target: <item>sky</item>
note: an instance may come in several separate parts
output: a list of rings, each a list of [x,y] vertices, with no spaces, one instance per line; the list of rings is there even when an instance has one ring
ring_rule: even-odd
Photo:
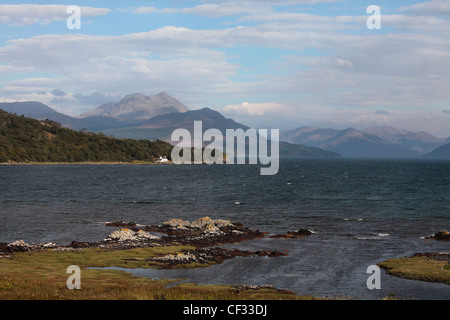
[[[280,0],[118,1],[114,0],[80,1],[0,1],[0,102],[39,101],[61,112],[75,117],[106,102],[117,101],[131,93],[153,95],[164,91],[181,101],[190,109],[211,108],[250,127],[285,130],[306,126],[341,129],[352,127],[358,129],[381,125],[393,126],[410,131],[427,131],[439,137],[450,137],[450,0],[419,1],[415,0]],[[67,10],[71,5],[79,8],[79,21],[75,11]],[[372,5],[378,6],[380,12],[367,10]]]

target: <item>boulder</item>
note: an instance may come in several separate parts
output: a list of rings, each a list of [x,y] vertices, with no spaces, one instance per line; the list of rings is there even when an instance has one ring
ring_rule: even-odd
[[[432,236],[427,237],[424,239],[432,239],[444,241],[450,241],[450,233],[447,231],[439,231],[439,232]]]
[[[115,231],[111,233],[107,239],[104,240],[107,241],[118,241],[116,242],[130,241],[149,240],[160,239],[159,237],[142,230],[136,231],[126,228],[122,228],[120,229]]]
[[[296,231],[291,231],[286,233],[270,236],[270,238],[278,238],[293,239],[297,239],[305,237],[310,235],[314,233],[313,231],[306,229],[300,229]]]

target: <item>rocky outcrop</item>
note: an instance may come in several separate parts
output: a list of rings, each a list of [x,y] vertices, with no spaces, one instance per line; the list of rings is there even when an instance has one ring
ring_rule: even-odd
[[[441,231],[437,233],[436,234],[431,236],[425,237],[425,239],[432,239],[444,241],[450,241],[450,233],[447,231]]]
[[[15,252],[26,252],[39,251],[43,249],[56,248],[57,246],[56,244],[49,242],[50,243],[46,243],[34,244],[36,243],[29,244],[25,242],[22,240],[17,240],[8,244],[2,244],[1,248],[4,249],[1,251],[10,253]]]
[[[298,239],[303,238],[307,236],[312,235],[314,232],[310,230],[306,229],[300,229],[296,231],[291,231],[286,233],[270,236],[270,238],[277,238],[294,239]]]
[[[450,253],[447,253],[442,252],[438,253],[417,253],[412,256],[413,257],[425,257],[433,260],[440,261],[447,261],[448,264],[450,264]]]
[[[119,242],[130,241],[153,240],[160,239],[160,237],[151,234],[147,232],[142,230],[134,231],[130,229],[126,228],[122,228],[118,230],[113,232],[109,235],[110,236],[103,241],[108,242]]]
[[[7,244],[0,244],[0,252],[5,256],[10,253],[17,252],[36,251],[44,249],[52,249],[60,251],[80,250],[84,248],[98,248],[108,250],[119,250],[144,247],[189,245],[197,248],[192,250],[185,250],[178,253],[144,259],[140,258],[127,258],[126,261],[135,259],[148,261],[162,268],[171,268],[191,266],[206,266],[219,263],[235,257],[249,257],[260,256],[273,257],[286,256],[288,252],[270,250],[250,251],[220,248],[219,245],[227,243],[236,243],[266,237],[267,233],[250,229],[237,222],[221,219],[212,219],[207,216],[193,221],[187,221],[179,219],[172,219],[164,222],[160,225],[140,225],[133,222],[117,221],[105,223],[109,227],[119,227],[120,229],[111,232],[107,238],[97,242],[72,241],[68,246],[58,246],[52,243],[42,244],[27,244],[22,241],[17,241]],[[312,230],[300,229],[279,235],[270,236],[270,238],[301,238],[313,234]]]
[[[221,219],[213,220],[208,217],[204,217],[193,221],[187,221],[179,219],[173,219],[165,222],[160,226],[144,226],[141,230],[162,233],[168,235],[161,238],[161,242],[166,244],[173,242],[200,247],[214,246],[218,244],[240,242],[264,237],[266,233],[256,230],[252,230],[239,223]],[[139,230],[138,227],[132,230]]]
[[[266,251],[252,251],[214,247],[215,248],[204,248],[192,250],[184,250],[175,255],[171,254],[159,257],[148,258],[147,261],[155,261],[160,263],[159,268],[173,268],[188,264],[194,263],[206,266],[213,264],[219,264],[226,260],[236,257],[245,257],[264,256],[271,257],[286,256],[287,252],[273,251],[270,250]]]
[[[137,226],[136,223],[132,222],[116,221],[111,221],[113,222],[109,222],[105,223],[106,226],[111,227],[122,227],[126,228],[131,227],[135,227]]]

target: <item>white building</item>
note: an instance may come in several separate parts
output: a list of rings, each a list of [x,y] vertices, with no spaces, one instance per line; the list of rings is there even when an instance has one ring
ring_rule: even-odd
[[[159,163],[164,162],[168,162],[168,160],[166,156],[162,157],[161,155],[157,161]]]

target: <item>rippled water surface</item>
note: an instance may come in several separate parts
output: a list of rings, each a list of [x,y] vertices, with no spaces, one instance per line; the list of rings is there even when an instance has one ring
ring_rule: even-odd
[[[280,233],[305,228],[316,231],[313,235],[303,239],[263,239],[227,246],[253,250],[288,250],[289,256],[273,258],[262,257],[233,259],[209,268],[186,270],[133,270],[137,274],[152,277],[183,278],[200,283],[269,284],[303,294],[332,297],[336,295],[370,299],[394,294],[398,297],[425,299],[450,299],[450,286],[395,278],[382,273],[380,290],[370,290],[366,288],[367,267],[385,259],[408,256],[418,252],[450,252],[450,243],[420,238],[444,230],[450,230],[450,162],[417,160],[313,160],[283,159],[277,176],[261,176],[259,165],[192,165],[114,166],[110,165],[0,166],[0,243],[10,241],[69,243],[73,240],[84,241],[98,241],[108,236],[112,229],[103,225],[105,221],[122,220],[145,224],[159,224],[172,218],[193,220],[206,216],[238,221],[251,228],[272,233]]]

